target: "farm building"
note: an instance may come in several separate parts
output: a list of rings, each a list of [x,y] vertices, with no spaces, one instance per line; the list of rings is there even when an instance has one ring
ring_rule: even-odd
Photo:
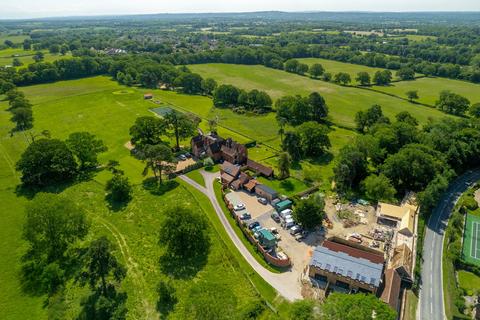
[[[388,224],[392,224],[396,227],[398,232],[408,237],[412,237],[415,231],[414,226],[415,220],[415,216],[417,211],[417,207],[407,204],[400,206],[393,205],[385,203],[379,203],[377,209],[377,219],[381,222],[387,222]]]
[[[373,252],[367,249],[360,249],[359,247],[329,240],[325,240],[322,245],[315,248],[313,255],[309,264],[309,276],[329,288],[335,291],[346,292],[354,292],[358,291],[376,294],[382,281],[384,258],[382,254]]]
[[[272,200],[278,197],[278,193],[274,190],[271,188],[267,186],[262,184],[259,184],[255,186],[255,192],[257,195],[266,199],[270,202],[272,202]]]
[[[222,184],[223,184],[228,187],[232,182],[236,181],[236,180],[240,174],[240,167],[229,162],[225,161],[220,167],[221,179]]]
[[[261,164],[250,159],[248,159],[247,162],[247,168],[255,172],[256,174],[261,175],[267,177],[273,177],[274,171],[272,168],[268,167],[265,166]]]
[[[253,179],[250,180],[244,185],[244,189],[251,193],[255,191],[255,187],[260,183],[257,180]]]
[[[389,267],[396,270],[400,276],[404,281],[413,282],[412,275],[413,254],[411,250],[406,244],[402,244],[394,249],[390,263]]]
[[[385,273],[384,288],[380,297],[381,300],[390,305],[391,308],[398,312],[399,307],[400,303],[401,283],[401,277],[395,269],[388,269]]]

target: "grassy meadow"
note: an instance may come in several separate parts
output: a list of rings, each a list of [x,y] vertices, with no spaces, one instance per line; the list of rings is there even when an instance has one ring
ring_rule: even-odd
[[[355,64],[347,63],[331,60],[319,58],[302,58],[297,60],[310,66],[317,63],[321,64],[324,68],[326,73],[327,71],[333,75],[337,73],[342,72],[350,74],[352,80],[352,84],[358,85],[358,83],[356,80],[357,74],[360,72],[368,72],[372,80],[375,72],[386,70],[382,68],[371,67]],[[394,81],[399,79],[395,76],[395,71],[390,70],[392,73]]]
[[[271,95],[274,100],[286,95],[292,95],[296,94],[307,95],[314,91],[319,92],[325,99],[329,108],[331,121],[340,126],[353,128],[355,115],[358,111],[366,109],[377,103],[382,106],[384,114],[393,119],[396,114],[407,109],[420,123],[424,123],[430,118],[439,118],[446,115],[435,109],[417,105],[392,97],[371,91],[350,87],[345,87],[298,75],[257,65],[253,66],[222,64],[200,64],[188,66],[191,70],[205,77],[212,77],[220,83],[232,84],[247,90],[254,89],[264,90]]]
[[[102,170],[91,179],[56,191],[75,201],[87,211],[92,227],[87,240],[106,234],[117,246],[116,256],[127,266],[128,274],[122,285],[127,294],[128,319],[157,319],[156,302],[157,297],[156,288],[158,281],[174,270],[160,268],[159,259],[163,252],[157,244],[159,225],[167,213],[165,209],[170,205],[181,203],[201,211],[207,216],[210,222],[211,246],[203,267],[185,277],[173,277],[179,301],[172,315],[178,318],[191,318],[189,302],[199,299],[214,299],[197,295],[205,285],[225,290],[229,297],[224,304],[216,304],[229,312],[243,310],[256,300],[258,291],[272,303],[277,304],[274,290],[260,278],[238,254],[215,214],[207,198],[180,180],[174,180],[169,187],[160,192],[151,189],[142,174],[143,164],[132,157],[124,146],[129,137],[128,130],[138,115],[151,115],[152,102],[143,100],[142,90],[123,87],[105,77],[90,78],[21,88],[32,102],[35,120],[34,133],[48,128],[54,138],[64,139],[71,133],[77,131],[89,131],[103,140],[110,149],[98,159],[103,163],[110,159],[119,160],[121,168],[135,185],[133,200],[124,208],[119,211],[110,210],[105,199],[104,184],[112,175]],[[80,310],[79,302],[88,291],[69,283],[64,295],[50,308],[45,308],[45,296],[31,296],[22,291],[19,278],[20,259],[27,247],[21,237],[25,205],[30,199],[14,193],[19,182],[19,173],[13,168],[27,144],[27,135],[20,133],[10,135],[12,125],[6,102],[0,102],[0,199],[4,209],[0,218],[0,237],[2,241],[0,267],[2,289],[0,293],[0,313],[3,319],[45,319],[52,316],[53,309],[56,316],[63,319],[74,319]],[[198,107],[198,113],[207,112],[208,105],[202,97],[195,97],[159,92],[154,94],[160,99],[194,109]]]
[[[0,66],[12,65],[14,57],[21,61],[23,65],[17,68],[22,68],[34,63],[33,57],[37,51],[33,50],[23,50],[23,48],[7,48],[9,49],[0,50]],[[64,56],[60,54],[53,54],[46,50],[39,50],[44,53],[44,60],[41,62],[53,62],[57,60],[67,58],[72,56],[68,54]]]
[[[471,103],[475,103],[480,102],[480,84],[476,84],[469,82],[444,78],[420,78],[413,81],[404,81],[392,83],[390,86],[373,86],[372,88],[376,90],[399,96],[403,98],[407,98],[406,92],[417,89],[419,97],[419,102],[431,105],[434,105],[438,99],[439,95],[442,90],[448,90],[461,95],[469,99]]]

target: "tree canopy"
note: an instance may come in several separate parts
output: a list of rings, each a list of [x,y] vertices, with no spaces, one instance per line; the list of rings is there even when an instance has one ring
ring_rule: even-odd
[[[21,157],[16,166],[17,170],[22,171],[22,182],[27,185],[36,186],[45,186],[50,184],[69,181],[77,174],[77,165],[73,154],[63,141],[55,139],[40,139],[31,143],[24,152]]]

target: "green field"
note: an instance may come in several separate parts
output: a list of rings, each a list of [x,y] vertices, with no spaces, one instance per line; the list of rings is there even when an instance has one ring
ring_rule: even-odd
[[[473,295],[477,294],[480,290],[480,277],[476,275],[475,274],[464,270],[461,270],[457,272],[459,286],[466,291],[467,295],[473,296]]]
[[[469,99],[471,103],[475,103],[480,102],[480,85],[469,82],[444,78],[422,78],[412,81],[404,81],[392,83],[390,86],[374,86],[373,89],[396,95],[403,98],[407,98],[406,92],[417,89],[419,97],[419,102],[431,105],[434,105],[438,99],[439,95],[442,90],[448,90],[461,95]]]
[[[463,249],[462,251],[463,255],[463,259],[468,262],[475,265],[480,266],[480,217],[469,214],[467,214],[466,219],[465,228],[463,238]]]
[[[3,41],[9,40],[16,44],[23,43],[24,40],[30,38],[28,35],[16,35],[0,34],[0,43],[2,44],[5,42]]]
[[[356,80],[357,74],[360,72],[368,72],[373,80],[374,72],[386,70],[382,68],[369,67],[361,65],[341,62],[336,61],[332,60],[317,58],[302,58],[297,60],[310,66],[311,65],[317,63],[321,64],[324,67],[325,71],[330,73],[334,75],[337,73],[342,72],[350,74],[352,80],[352,84],[359,84]],[[394,81],[398,79],[395,74],[395,71],[390,70],[392,73]]]
[[[161,195],[155,194],[141,186],[144,179],[142,175],[143,164],[132,157],[124,146],[129,137],[128,130],[137,116],[151,114],[149,110],[154,104],[143,99],[142,91],[123,87],[105,77],[90,78],[21,88],[34,105],[35,133],[48,128],[53,137],[64,139],[72,132],[81,130],[93,133],[103,140],[109,149],[99,160],[103,163],[110,159],[118,160],[126,175],[135,183],[133,199],[125,209],[119,212],[110,211],[104,198],[104,183],[112,175],[105,171],[98,173],[92,180],[76,184],[60,192],[81,205],[88,213],[93,225],[88,239],[104,234],[118,245],[117,257],[127,266],[128,274],[122,286],[128,294],[127,306],[129,310],[128,319],[156,318],[156,284],[166,276],[157,263],[163,250],[157,245],[158,228],[166,213],[163,209],[170,204],[182,203],[200,210],[207,216],[211,223],[210,231],[212,243],[206,264],[192,279],[174,280],[179,302],[173,316],[179,318],[188,318],[187,305],[199,284],[208,283],[212,286],[224,288],[232,298],[227,301],[236,311],[245,308],[256,298],[257,290],[272,303],[275,298],[275,291],[259,277],[239,255],[215,214],[208,199],[192,188],[179,180],[172,185],[172,189]],[[0,266],[1,281],[0,300],[0,313],[3,319],[47,319],[49,310],[44,307],[45,296],[33,297],[22,292],[19,277],[20,259],[25,250],[25,244],[21,238],[24,206],[29,200],[14,193],[20,176],[14,169],[15,163],[26,146],[26,135],[20,133],[11,136],[9,132],[12,126],[6,102],[0,102],[0,198],[3,210],[0,216],[0,238],[2,242]],[[63,302],[53,307],[66,310],[63,319],[74,319],[79,312],[79,302],[86,291],[68,283]],[[201,102],[208,98],[184,96],[169,92],[159,92],[154,94],[163,100],[190,108],[207,108]],[[114,94],[124,90],[129,94]]]
[[[20,68],[28,66],[30,64],[34,63],[33,57],[36,52],[37,51],[31,50],[26,51],[20,48],[10,48],[8,49],[0,50],[0,66],[10,65],[11,67],[14,58],[18,58],[23,64]],[[67,58],[72,56],[68,54],[64,56],[58,54],[53,54],[48,52],[48,50],[41,50],[44,54],[44,58],[43,62],[53,62],[57,60]]]
[[[407,109],[421,123],[425,123],[429,117],[438,118],[446,115],[438,110],[417,105],[392,97],[383,94],[361,89],[349,87],[344,87],[329,83],[261,66],[253,66],[222,64],[200,64],[188,66],[192,71],[200,74],[205,77],[212,77],[221,83],[232,84],[244,89],[257,89],[267,91],[275,100],[285,95],[301,94],[306,95],[316,90],[323,95],[329,107],[331,120],[336,124],[353,128],[355,115],[358,111],[367,109],[374,104],[379,104],[387,116],[393,119],[396,114]]]

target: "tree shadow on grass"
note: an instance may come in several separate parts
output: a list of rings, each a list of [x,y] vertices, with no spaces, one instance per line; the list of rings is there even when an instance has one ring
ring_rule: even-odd
[[[326,165],[330,163],[333,159],[334,157],[332,153],[331,152],[327,152],[322,155],[315,158],[310,159],[311,163],[319,165]]]
[[[183,257],[175,256],[168,252],[161,256],[159,261],[162,272],[176,279],[181,279],[186,280],[191,279],[207,264],[209,248],[206,251],[193,256],[187,257]]]
[[[118,201],[113,199],[112,194],[107,194],[105,197],[105,201],[108,203],[107,206],[111,211],[117,212],[122,211],[127,207],[131,200],[131,198],[127,200],[122,201]]]
[[[289,180],[284,180],[280,182],[280,186],[286,191],[290,191],[289,192],[294,190],[295,188],[294,184]]]
[[[62,181],[49,181],[43,186],[27,185],[23,183],[16,186],[15,192],[18,197],[24,197],[30,200],[34,198],[36,194],[41,192],[48,193],[53,193],[58,194],[75,185],[84,182],[92,180],[98,172],[104,170],[100,168],[93,168],[83,171],[79,172],[77,175],[68,180]]]
[[[82,299],[80,304],[82,308],[76,320],[101,319],[125,319],[127,311],[126,305],[127,295],[125,292],[117,292],[113,285],[109,285],[107,289],[107,296],[100,295],[100,289],[97,289],[88,296]]]
[[[156,179],[157,178],[152,177],[144,180],[143,180],[142,184],[144,189],[150,192],[151,194],[156,195],[162,195],[174,189],[179,186],[178,182],[174,180],[169,180],[160,184],[159,185]]]

